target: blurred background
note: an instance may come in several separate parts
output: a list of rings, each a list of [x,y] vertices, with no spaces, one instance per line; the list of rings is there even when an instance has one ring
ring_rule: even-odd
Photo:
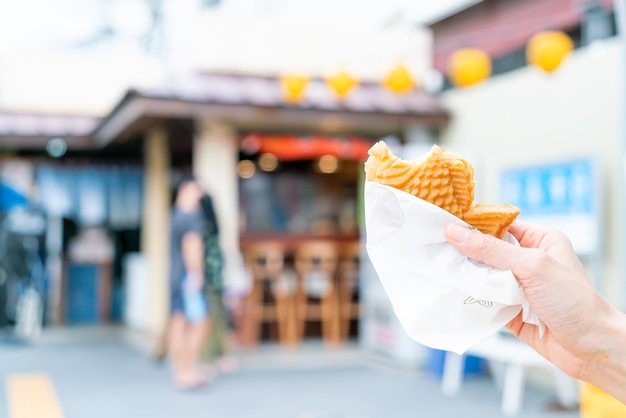
[[[361,2],[354,0],[24,0],[0,3],[0,371],[7,383],[0,397],[0,417],[23,417],[22,392],[41,400],[39,416],[205,416],[339,417],[478,416],[582,416],[613,407],[610,399],[559,374],[506,334],[469,356],[456,357],[418,345],[406,336],[367,257],[362,212],[363,165],[370,145],[383,138],[396,154],[414,159],[435,144],[466,155],[476,168],[476,201],[519,205],[522,219],[562,228],[571,238],[596,287],[617,307],[626,308],[624,126],[626,44],[621,34],[624,2],[606,0],[467,0]],[[154,368],[150,360],[167,323],[169,219],[175,182],[192,173],[214,200],[225,263],[223,296],[232,322],[231,350],[240,370],[191,400],[168,387],[167,366]],[[8,383],[24,374],[38,378],[22,386]],[[109,399],[96,409],[91,401],[100,395]]]

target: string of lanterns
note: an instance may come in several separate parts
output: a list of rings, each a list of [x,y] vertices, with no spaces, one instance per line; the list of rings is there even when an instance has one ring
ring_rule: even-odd
[[[303,101],[306,96],[306,90],[311,80],[306,75],[291,73],[283,76],[280,80],[281,89],[283,98],[286,102],[294,104]],[[400,94],[408,93],[416,87],[416,83],[409,71],[404,65],[398,65],[392,69],[382,83],[385,88],[393,93]],[[359,81],[346,71],[341,71],[326,78],[325,82],[327,86],[335,95],[338,99],[343,100],[359,85]]]
[[[544,31],[533,35],[527,43],[526,52],[527,63],[547,73],[554,72],[572,51],[574,47],[572,40],[568,35],[560,31]],[[448,60],[447,70],[450,81],[455,87],[465,87],[477,84],[490,77],[492,69],[491,58],[481,48],[459,48],[451,54]],[[399,64],[393,68],[381,82],[382,87],[395,94],[407,94],[417,87],[417,83],[406,66]],[[306,98],[306,91],[311,79],[303,74],[285,74],[280,81],[283,98],[286,102],[294,104],[301,102]],[[326,85],[335,95],[338,99],[343,100],[359,85],[359,81],[344,70],[325,78]]]
[[[562,31],[542,31],[532,36],[526,45],[526,59],[529,64],[547,73],[554,72],[572,51],[574,46],[570,37]],[[451,83],[458,87],[465,87],[479,83],[491,76],[491,60],[485,52],[477,48],[465,48],[455,51],[448,60],[448,71]]]

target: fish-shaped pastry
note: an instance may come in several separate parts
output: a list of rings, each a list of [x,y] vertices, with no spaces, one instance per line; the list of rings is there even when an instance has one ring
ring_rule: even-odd
[[[418,159],[407,161],[395,156],[383,141],[379,141],[371,147],[365,166],[366,180],[390,186],[411,194],[438,206],[456,216],[482,232],[502,238],[521,210],[509,204],[474,204],[474,167],[464,158],[434,144],[429,153]]]

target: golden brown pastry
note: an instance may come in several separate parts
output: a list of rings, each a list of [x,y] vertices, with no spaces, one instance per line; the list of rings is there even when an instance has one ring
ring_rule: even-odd
[[[385,142],[379,141],[369,151],[369,157],[365,164],[366,179],[397,188],[437,205],[458,217],[462,216],[470,207],[474,198],[473,167],[459,156],[434,145],[430,153],[422,160],[408,162],[392,154]]]
[[[507,231],[509,227],[515,220],[520,211],[518,207],[507,204],[475,204],[463,215],[462,219],[466,222],[482,232],[491,235],[502,238]]]
[[[511,205],[473,205],[474,195],[474,167],[461,156],[434,145],[429,153],[421,159],[410,161],[403,160],[393,154],[384,142],[378,141],[369,151],[369,157],[365,164],[366,179],[397,188],[436,205],[460,218],[481,231],[501,238],[506,232],[519,213],[519,208]]]

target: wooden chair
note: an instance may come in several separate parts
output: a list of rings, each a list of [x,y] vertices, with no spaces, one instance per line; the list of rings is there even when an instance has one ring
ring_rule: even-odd
[[[358,320],[360,312],[358,291],[359,287],[360,259],[361,245],[358,240],[353,242],[344,243],[340,246],[338,276],[338,292],[340,323],[340,336],[343,341],[347,340],[350,332],[350,327],[353,320]]]
[[[340,338],[340,333],[337,286],[335,280],[338,261],[338,249],[334,242],[319,240],[313,240],[298,245],[295,252],[295,268],[298,278],[298,282],[295,299],[298,328],[298,337],[304,338],[307,323],[312,321],[321,322],[323,340],[329,345],[338,345]]]
[[[296,340],[296,334],[295,311],[293,307],[293,297],[288,285],[281,281],[283,271],[285,254],[282,244],[275,242],[263,242],[249,245],[244,248],[244,263],[251,273],[252,279],[252,285],[246,301],[246,305],[244,317],[244,344],[248,346],[254,346],[258,344],[263,324],[276,324],[278,339],[285,346],[293,345]]]

